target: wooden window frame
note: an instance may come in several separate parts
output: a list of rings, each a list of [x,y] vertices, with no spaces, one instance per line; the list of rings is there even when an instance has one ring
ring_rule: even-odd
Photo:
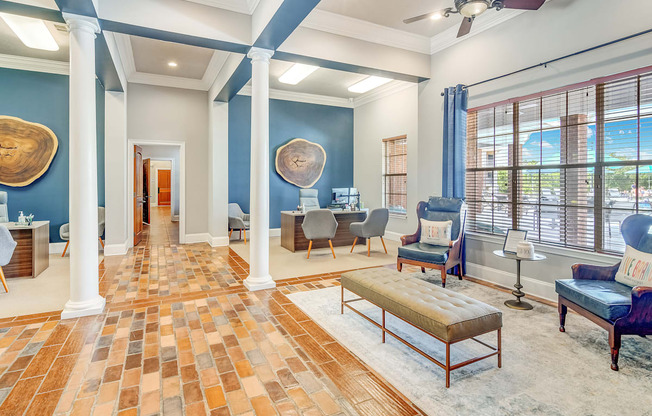
[[[391,157],[405,156],[405,173],[393,173],[389,174],[386,172],[387,160],[390,156],[388,153],[388,143],[404,140],[406,148],[407,149],[407,135],[402,135],[389,138],[382,139],[382,203],[384,208],[388,208],[390,216],[403,218],[407,217],[407,206],[405,207],[406,213],[393,211],[389,207],[387,197],[391,195],[405,195],[406,204],[408,195],[407,190],[407,177],[408,173],[407,168],[407,161],[408,153],[406,149],[405,153],[391,155]],[[405,193],[399,192],[387,192],[387,178],[391,177],[405,177],[406,188]]]

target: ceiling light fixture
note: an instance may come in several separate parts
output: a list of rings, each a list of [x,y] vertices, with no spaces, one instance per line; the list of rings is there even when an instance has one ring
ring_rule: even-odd
[[[176,67],[179,65],[175,62],[173,61],[169,61],[171,62],[168,62],[168,66],[171,67]]]
[[[50,51],[55,51],[59,50],[59,46],[45,24],[43,20],[9,14],[0,13],[0,16],[16,35],[27,47]]]
[[[461,14],[466,17],[472,17],[477,16],[485,12],[489,8],[489,4],[487,0],[471,0],[459,5],[458,9]]]
[[[295,64],[283,74],[279,77],[279,81],[286,84],[295,85],[300,82],[319,68],[318,66],[315,66],[303,64]]]
[[[432,14],[430,18],[433,20],[438,20],[442,18],[443,17],[441,13],[440,12],[436,12]]]
[[[348,91],[356,93],[364,93],[381,86],[393,80],[392,79],[376,76],[370,76],[355,84],[354,84],[348,88]]]

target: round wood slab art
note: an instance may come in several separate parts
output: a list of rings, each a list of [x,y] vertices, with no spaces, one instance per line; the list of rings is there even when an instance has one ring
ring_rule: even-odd
[[[321,145],[299,138],[292,140],[277,150],[275,162],[277,172],[286,181],[302,188],[310,188],[320,179],[326,162],[326,153]]]
[[[0,116],[0,184],[15,187],[27,186],[43,175],[47,170],[56,153],[58,146],[58,141],[56,136],[50,129],[43,125],[25,121],[19,118],[7,116]]]

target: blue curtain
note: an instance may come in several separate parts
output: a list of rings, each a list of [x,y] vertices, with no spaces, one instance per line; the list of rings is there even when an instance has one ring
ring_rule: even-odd
[[[468,100],[468,91],[461,85],[444,89],[443,157],[442,196],[465,199],[466,150],[466,135]],[[462,275],[466,270],[465,241],[462,241],[461,261]],[[458,271],[456,265],[452,272],[456,275]]]
[[[466,143],[466,131],[468,96],[467,90],[460,84],[455,87],[449,87],[444,90],[444,117],[443,140],[443,172],[442,195],[443,197],[465,198]]]

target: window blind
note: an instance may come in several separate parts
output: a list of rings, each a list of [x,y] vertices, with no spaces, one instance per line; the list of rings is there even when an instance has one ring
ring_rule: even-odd
[[[384,207],[389,209],[390,213],[401,215],[405,215],[407,211],[407,136],[400,136],[383,140],[383,195]]]
[[[526,229],[530,240],[550,244],[602,252],[622,252],[625,246],[619,231],[623,219],[634,213],[652,214],[652,72],[586,85],[469,111],[467,125],[467,153],[466,194],[469,211],[469,231],[503,235],[510,228]]]

